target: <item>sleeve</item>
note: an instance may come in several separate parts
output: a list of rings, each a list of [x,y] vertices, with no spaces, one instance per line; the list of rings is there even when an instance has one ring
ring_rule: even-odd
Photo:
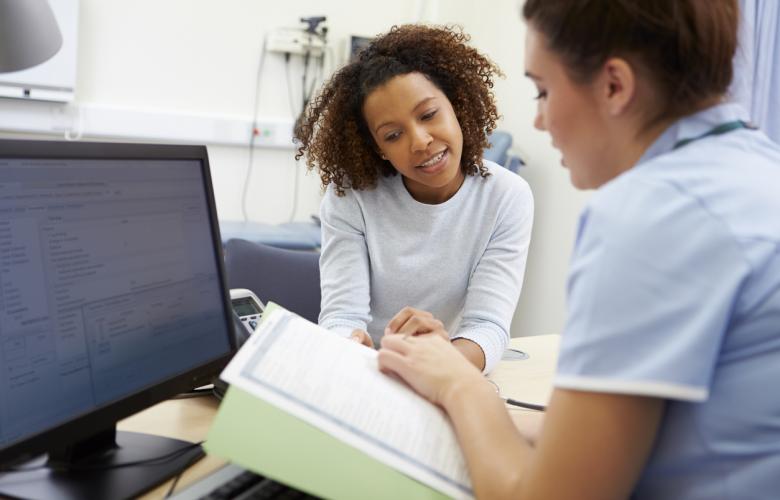
[[[568,317],[562,340],[555,386],[579,390],[643,395],[690,401],[705,401],[708,396],[708,389],[741,282],[748,276],[749,268],[735,240],[724,223],[708,211],[701,201],[666,183],[644,181],[619,195],[597,200],[582,214],[568,282]]]
[[[322,243],[320,261],[321,305],[319,324],[325,328],[346,337],[355,329],[365,329],[371,320],[369,303],[370,295],[369,259],[365,237],[365,226],[362,211],[353,193],[348,190],[343,198],[336,196],[335,190],[329,187],[321,203],[320,214],[322,229]]]
[[[490,372],[500,360],[509,340],[511,321],[517,305],[523,281],[533,222],[534,211],[533,196],[527,183],[520,178],[515,177],[517,189],[509,190],[503,198],[505,205],[499,214],[494,231],[470,278],[460,326],[451,339],[466,338],[479,345],[485,356],[484,374]]]

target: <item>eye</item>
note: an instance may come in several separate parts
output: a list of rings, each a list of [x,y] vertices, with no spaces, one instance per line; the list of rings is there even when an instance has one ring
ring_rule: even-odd
[[[542,99],[546,99],[547,95],[547,91],[545,90],[538,90],[538,92],[535,98],[533,99],[537,100]]]
[[[392,132],[384,136],[384,140],[387,142],[393,142],[398,139],[399,135],[400,137],[400,132]]]
[[[431,119],[436,115],[438,110],[434,108],[434,110],[429,111],[422,115],[421,119],[424,121],[427,121]]]

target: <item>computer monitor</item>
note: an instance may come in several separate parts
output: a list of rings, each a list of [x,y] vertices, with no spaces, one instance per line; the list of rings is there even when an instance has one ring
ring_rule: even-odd
[[[180,471],[204,453],[192,443],[136,433],[116,432],[116,421],[180,393],[211,382],[235,350],[230,303],[222,267],[221,245],[205,147],[133,144],[25,141],[0,141],[0,472],[0,495],[48,498],[123,498],[137,495]]]

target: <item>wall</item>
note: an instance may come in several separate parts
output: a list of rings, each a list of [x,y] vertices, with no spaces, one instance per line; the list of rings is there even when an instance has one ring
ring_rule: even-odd
[[[414,21],[429,7],[416,0],[399,0],[391,5],[350,0],[290,0],[283,2],[252,0],[80,0],[78,64],[75,103],[68,105],[0,100],[0,136],[18,136],[14,130],[21,128],[26,137],[61,138],[65,130],[76,136],[84,129],[83,138],[208,143],[219,216],[225,219],[242,219],[240,198],[249,162],[249,149],[241,144],[241,133],[249,142],[257,72],[264,35],[273,28],[300,26],[300,16],[327,15],[330,38],[335,44],[331,59],[340,59],[343,39],[350,33],[367,34],[385,30],[392,24]],[[294,163],[291,147],[284,149],[259,148],[255,150],[247,210],[250,219],[279,223],[291,217],[296,170],[300,177],[296,219],[306,219],[318,210],[320,192],[318,178]],[[261,118],[291,123],[293,118],[282,55],[267,55],[257,108]],[[300,57],[291,59],[294,95],[300,94]]]
[[[42,116],[54,115],[57,130],[77,129],[80,122],[99,119],[101,130],[107,122],[120,133],[124,128],[140,135],[148,127],[151,135],[161,132],[186,137],[192,124],[199,124],[198,134],[208,134],[210,125],[216,138],[228,125],[249,130],[255,93],[255,80],[264,33],[276,27],[297,25],[301,16],[326,15],[337,53],[346,34],[374,34],[386,30],[393,24],[420,20],[461,24],[473,37],[473,45],[491,56],[508,76],[497,83],[495,91],[503,117],[500,126],[513,134],[516,148],[528,164],[522,173],[533,189],[536,202],[535,224],[524,289],[512,328],[513,336],[560,332],[565,318],[564,297],[566,271],[578,214],[587,195],[573,190],[547,135],[532,128],[535,106],[533,85],[523,77],[523,28],[515,0],[491,0],[489,4],[464,0],[401,0],[391,3],[350,0],[268,2],[259,0],[81,0],[76,106],[0,102],[0,113],[8,117],[21,105],[34,105]],[[296,219],[302,220],[317,212],[320,196],[318,179],[292,160],[292,149],[255,149],[247,210],[251,219],[274,223],[288,220],[292,213],[296,171],[300,176]],[[249,161],[248,147],[226,144],[209,145],[219,217],[234,220],[243,217],[240,200]],[[291,120],[291,114],[282,55],[267,57],[258,107],[261,118]],[[55,137],[50,133],[27,135],[33,137]],[[0,135],[15,135],[5,129]]]

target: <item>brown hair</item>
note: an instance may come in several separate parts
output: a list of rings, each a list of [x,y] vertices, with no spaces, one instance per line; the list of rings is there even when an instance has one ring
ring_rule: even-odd
[[[622,57],[637,65],[643,76],[649,78],[660,95],[661,106],[653,120],[680,118],[693,112],[727,92],[733,75],[732,62],[737,45],[738,9],[736,0],[527,0],[522,9],[523,17],[545,38],[549,49],[561,56],[571,78],[578,83],[586,83],[609,57]]]
[[[318,168],[323,187],[333,183],[339,196],[348,188],[360,190],[375,187],[379,174],[389,176],[397,173],[388,160],[381,159],[362,113],[364,100],[373,90],[397,76],[417,72],[425,76],[444,93],[451,103],[462,130],[463,142],[461,168],[466,175],[489,175],[482,163],[482,150],[488,146],[487,135],[494,130],[498,116],[492,89],[494,75],[502,75],[497,66],[486,57],[465,44],[470,39],[460,28],[417,25],[394,26],[389,32],[376,37],[359,55],[358,59],[342,68],[328,81],[307,107],[295,130],[295,137],[299,144],[296,160],[305,155],[308,169]]]

